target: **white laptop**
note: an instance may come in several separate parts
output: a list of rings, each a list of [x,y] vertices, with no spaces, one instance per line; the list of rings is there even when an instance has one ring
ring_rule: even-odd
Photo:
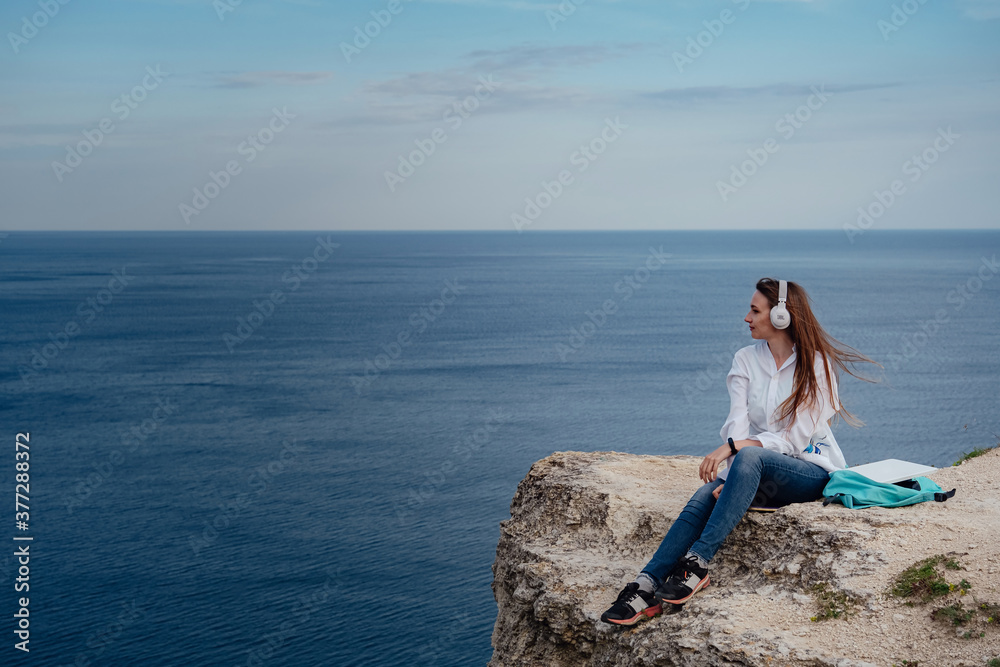
[[[924,476],[936,470],[936,468],[911,462],[894,459],[888,459],[857,466],[853,466],[847,469],[863,475],[877,482],[892,483],[918,476]]]

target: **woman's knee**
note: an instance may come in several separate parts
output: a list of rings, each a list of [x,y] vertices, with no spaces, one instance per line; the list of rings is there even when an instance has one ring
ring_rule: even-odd
[[[734,460],[744,459],[760,459],[766,450],[762,447],[754,446],[745,446],[740,448],[735,456]]]
[[[748,466],[760,467],[766,450],[762,447],[752,446],[746,446],[739,449],[734,457],[732,466]]]

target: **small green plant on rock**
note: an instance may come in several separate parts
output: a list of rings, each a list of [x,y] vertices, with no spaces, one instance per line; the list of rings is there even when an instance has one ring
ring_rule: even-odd
[[[938,566],[942,565],[947,569],[957,570],[961,568],[961,564],[945,555],[941,554],[920,561],[906,569],[898,576],[892,589],[893,594],[900,597],[917,597],[922,602],[927,602],[935,598],[946,595],[954,589],[953,585],[949,584],[938,570]],[[968,583],[963,581],[968,588]]]
[[[971,609],[965,609],[961,601],[954,604],[939,608],[932,612],[933,619],[949,622],[955,626],[963,626],[971,620],[975,614],[975,610]]]
[[[989,624],[1000,624],[1000,605],[985,602],[978,605],[981,612],[986,618],[986,622]]]
[[[818,608],[818,613],[809,619],[814,622],[830,619],[852,614],[856,603],[846,593],[830,591],[826,582],[822,582],[813,586],[813,592]]]
[[[962,455],[957,461],[952,464],[952,466],[958,466],[969,459],[977,457],[1000,447],[1000,441],[996,446],[992,447],[977,448],[969,452]]]
[[[978,600],[974,594],[968,596],[974,600],[967,609],[960,598],[971,592],[973,586],[964,578],[957,583],[948,582],[943,575],[948,570],[960,570],[965,569],[961,563],[947,555],[939,554],[917,562],[899,574],[890,590],[896,596],[913,599],[904,603],[912,607],[914,602],[925,603],[958,592],[957,596],[951,597],[950,603],[935,609],[931,612],[932,619],[952,626],[965,628],[965,632],[958,636],[968,639],[985,638],[986,631],[993,632],[993,627],[1000,624],[1000,605]],[[997,664],[990,663],[987,667],[1000,667],[1000,657]]]

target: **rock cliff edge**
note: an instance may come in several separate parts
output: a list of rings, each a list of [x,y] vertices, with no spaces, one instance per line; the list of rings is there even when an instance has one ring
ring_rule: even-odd
[[[731,533],[711,564],[711,586],[678,610],[625,629],[601,623],[598,618],[654,552],[673,519],[701,483],[696,474],[701,458],[682,456],[642,456],[612,452],[558,452],[534,464],[518,488],[511,505],[511,519],[502,522],[492,585],[498,606],[490,666],[642,666],[769,665],[849,667],[918,664],[922,667],[983,666],[1000,653],[1000,452],[996,450],[928,475],[946,490],[957,488],[957,496],[943,503],[927,502],[905,508],[850,510],[838,504],[806,503],[782,508],[773,513],[748,513]],[[919,561],[941,554],[948,556],[936,575],[953,589],[928,602],[891,593],[900,574]]]

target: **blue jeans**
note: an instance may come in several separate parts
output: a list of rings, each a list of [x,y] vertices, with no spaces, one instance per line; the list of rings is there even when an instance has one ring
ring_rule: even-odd
[[[642,571],[655,579],[658,584],[663,582],[678,561],[690,550],[708,562],[712,559],[723,542],[751,505],[780,506],[819,499],[829,479],[829,473],[818,465],[755,446],[741,447],[733,459],[732,467],[717,501],[711,493],[724,481],[717,479],[704,485],[696,491],[671,527],[652,558]]]

